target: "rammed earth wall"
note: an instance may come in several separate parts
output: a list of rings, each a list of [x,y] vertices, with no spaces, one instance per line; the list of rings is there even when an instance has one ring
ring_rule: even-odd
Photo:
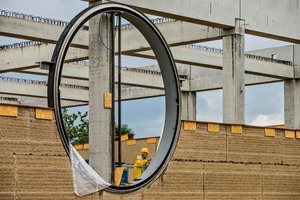
[[[300,199],[300,138],[300,131],[236,125],[183,121],[179,141],[172,160],[164,174],[150,187],[137,193],[128,195],[119,195],[107,193],[97,193],[79,198],[73,192],[69,161],[61,144],[52,115],[52,111],[44,108],[25,107],[13,105],[0,105],[0,138],[1,142],[0,149],[0,199],[59,199],[66,200],[70,199],[105,200],[173,200],[191,199],[195,200],[204,199]],[[137,145],[137,149],[141,147]]]

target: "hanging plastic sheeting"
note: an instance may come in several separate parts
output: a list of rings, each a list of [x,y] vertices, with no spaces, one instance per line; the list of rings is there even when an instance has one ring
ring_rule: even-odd
[[[73,183],[74,191],[76,195],[81,196],[87,195],[104,189],[110,186],[111,186],[111,184],[106,182],[103,178],[102,178],[89,166],[79,154],[75,148],[70,144],[69,143],[70,151],[70,157],[72,168]]]

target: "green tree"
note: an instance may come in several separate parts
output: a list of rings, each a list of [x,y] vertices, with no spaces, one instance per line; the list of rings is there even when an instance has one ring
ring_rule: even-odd
[[[64,124],[67,134],[68,137],[72,144],[81,144],[88,143],[89,124],[89,120],[87,119],[88,113],[87,111],[83,114],[79,111],[76,113],[69,114],[67,109],[63,107],[62,112]],[[77,119],[79,119],[79,123],[78,121]]]
[[[66,128],[67,135],[70,141],[73,145],[76,144],[81,144],[88,143],[89,141],[89,120],[87,119],[88,115],[87,111],[83,114],[79,111],[76,113],[69,114],[67,108],[62,108],[62,114],[65,130]],[[129,125],[125,124],[121,124],[121,134],[132,133],[133,133],[132,129],[127,126]],[[117,137],[118,133],[118,126],[115,122],[115,134]]]
[[[127,126],[129,125],[125,124],[121,124],[121,135],[124,134],[129,133],[133,133],[132,129]],[[118,135],[119,129],[117,124],[115,122],[115,135]]]

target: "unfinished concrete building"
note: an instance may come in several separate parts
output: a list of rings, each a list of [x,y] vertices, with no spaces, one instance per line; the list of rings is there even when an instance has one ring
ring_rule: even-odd
[[[0,91],[1,95],[0,115],[1,130],[0,193],[0,199],[177,199],[300,199],[300,155],[298,151],[300,144],[299,68],[300,56],[299,0],[277,1],[268,0],[200,1],[157,1],[115,0],[117,2],[131,6],[147,14],[158,16],[153,21],[164,36],[173,54],[181,80],[182,120],[179,141],[173,157],[164,174],[150,187],[133,194],[112,194],[108,192],[101,192],[82,197],[78,197],[73,193],[71,171],[68,157],[64,151],[55,126],[55,119],[47,105],[47,81],[1,77]],[[41,61],[50,61],[57,40],[66,25],[66,22],[1,10],[0,21],[0,35],[31,40],[17,44],[1,46],[0,69],[2,73],[13,72],[39,75],[47,77],[49,71],[42,68]],[[109,73],[96,67],[102,64],[91,62],[92,59],[110,62],[106,53],[99,54],[100,48],[89,51],[94,44],[99,44],[98,36],[99,19],[89,23],[89,27],[83,26],[74,39],[66,57],[66,61],[61,87],[61,100],[63,106],[70,107],[89,104],[93,116],[111,116],[111,111],[97,107],[102,97],[102,92],[95,99],[89,97],[89,92],[95,92],[99,86],[108,87],[103,80],[109,79]],[[284,128],[245,126],[245,86],[283,81],[284,85]],[[164,95],[162,79],[158,67],[153,65],[145,67],[122,68],[122,101],[135,99],[155,97]],[[196,122],[196,92],[223,89],[223,123]],[[122,27],[122,55],[156,59],[147,43],[134,26],[124,23]],[[249,52],[245,52],[245,34],[249,34],[292,43],[292,45]],[[203,47],[200,43],[215,40],[222,40],[223,49]],[[91,134],[100,130],[107,133],[108,120],[96,119],[102,121],[102,126],[92,125]],[[90,7],[103,1],[89,1]],[[103,37],[109,38],[108,33],[103,33]],[[97,135],[103,139],[106,135]]]

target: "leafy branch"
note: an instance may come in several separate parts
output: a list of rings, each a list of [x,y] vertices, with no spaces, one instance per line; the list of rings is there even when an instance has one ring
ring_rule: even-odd
[[[62,115],[64,123],[65,128],[69,139],[73,145],[76,144],[84,144],[89,142],[89,121],[87,118],[88,116],[88,112],[82,113],[79,111],[76,113],[69,114],[67,108],[62,108]],[[121,134],[132,133],[133,133],[132,129],[127,126],[129,125],[125,124],[121,124]],[[118,135],[118,126],[115,122],[115,135]],[[79,118],[79,123],[78,121]]]

